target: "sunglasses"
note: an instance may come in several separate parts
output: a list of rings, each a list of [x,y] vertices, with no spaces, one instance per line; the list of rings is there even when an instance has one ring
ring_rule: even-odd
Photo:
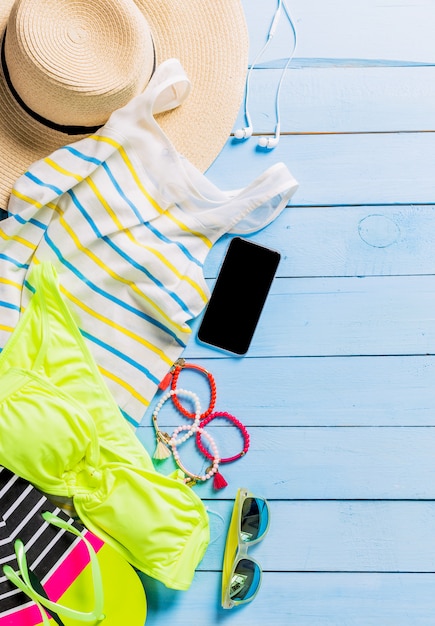
[[[261,566],[252,558],[247,555],[249,547],[261,541],[265,536],[268,530],[270,517],[269,508],[265,499],[256,497],[244,488],[240,488],[237,493],[227,535],[224,555],[222,581],[222,607],[228,609],[252,601],[256,595],[260,587],[262,576]]]

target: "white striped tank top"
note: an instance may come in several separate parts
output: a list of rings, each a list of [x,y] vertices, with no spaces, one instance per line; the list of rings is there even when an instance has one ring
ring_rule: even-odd
[[[189,82],[178,61],[172,58],[159,66],[145,91],[113,114],[107,123],[93,135],[64,147],[32,165],[14,186],[8,208],[8,217],[0,222],[0,350],[4,347],[32,293],[32,288],[26,279],[34,264],[48,261],[55,266],[62,292],[110,390],[127,420],[136,425],[140,422],[161,380],[186,346],[191,332],[188,322],[201,313],[210,295],[203,274],[203,264],[212,245],[227,232],[248,233],[265,227],[285,206],[298,185],[284,164],[275,164],[244,189],[228,192],[219,189],[177,152],[154,118],[154,114],[179,106],[189,91]]]

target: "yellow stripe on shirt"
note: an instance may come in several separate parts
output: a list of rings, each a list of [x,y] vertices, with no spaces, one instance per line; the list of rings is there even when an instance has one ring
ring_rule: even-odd
[[[111,138],[98,135],[92,135],[91,138],[95,140],[107,142],[117,148],[120,155],[124,161],[132,176],[135,181],[138,188],[152,205],[161,215],[165,214],[166,217],[174,222],[181,229],[201,239],[208,248],[211,248],[213,244],[206,236],[199,232],[191,230],[188,226],[176,218],[171,214],[162,209],[146,190],[143,185],[123,147],[117,142]]]
[[[150,406],[149,405],[149,401],[147,399],[137,392],[137,390],[125,381],[121,379],[101,366],[97,366],[102,375],[118,384],[127,390],[129,393],[146,407]]]
[[[71,177],[80,182],[84,179],[84,177],[68,170],[64,168],[50,158],[48,157],[43,160],[48,164],[48,165],[63,175],[68,176],[66,177]]]
[[[181,274],[178,270],[166,257],[153,247],[144,244],[136,239],[128,228],[125,228],[109,204],[91,178],[88,178],[86,181],[102,205],[111,217],[120,232],[121,231],[135,244],[153,254],[171,271],[172,271],[179,280],[185,281],[195,289],[205,303],[208,301],[208,297],[202,288],[188,276]]]
[[[21,292],[22,288],[22,284],[20,284],[16,282],[11,280],[4,277],[0,277],[0,283],[5,284],[12,286],[16,288]]]
[[[98,319],[104,323],[136,341],[159,356],[164,361],[170,366],[173,364],[170,358],[166,356],[164,352],[145,339],[141,336],[118,324],[112,320],[96,312],[84,303],[78,299],[62,285],[60,285],[60,291],[71,301],[87,313]]]
[[[9,235],[6,233],[0,228],[0,237],[6,241],[15,241],[28,248],[34,251],[37,247],[37,245],[30,242],[22,237],[15,235]]]

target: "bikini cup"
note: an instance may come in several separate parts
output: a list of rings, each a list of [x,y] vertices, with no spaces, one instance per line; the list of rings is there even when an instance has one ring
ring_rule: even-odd
[[[7,467],[30,482],[37,484],[41,490],[65,496],[71,496],[78,488],[93,489],[95,483],[91,479],[92,468],[97,467],[99,460],[98,440],[93,421],[86,416],[85,411],[71,398],[35,372],[12,368],[1,378],[0,403],[1,427],[4,434],[0,439],[0,456],[8,461]],[[89,479],[78,476],[82,473],[88,474]],[[73,483],[73,473],[77,474],[77,480]]]

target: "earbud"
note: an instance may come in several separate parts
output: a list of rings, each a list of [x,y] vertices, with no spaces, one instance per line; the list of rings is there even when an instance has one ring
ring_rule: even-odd
[[[253,130],[252,126],[249,126],[242,128],[235,131],[234,134],[235,138],[240,139],[246,139],[252,136]]]
[[[280,137],[280,122],[277,122],[275,129],[275,136],[271,137],[261,136],[258,141],[258,145],[262,148],[273,149],[278,145]]]
[[[264,136],[259,138],[258,145],[263,148],[273,149],[274,148],[278,145],[279,141],[279,136],[271,137],[266,137]]]

